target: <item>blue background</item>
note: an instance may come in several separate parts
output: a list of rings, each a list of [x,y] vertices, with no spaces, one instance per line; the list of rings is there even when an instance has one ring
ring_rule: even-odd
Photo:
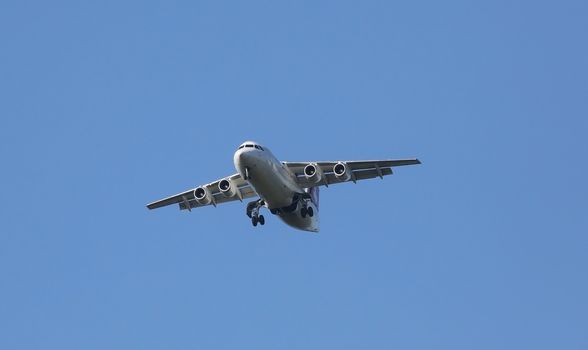
[[[584,1],[413,1],[405,3],[366,1],[121,2],[3,1],[0,5],[0,181],[0,349],[241,349],[361,349],[588,349],[588,193],[586,168],[588,117],[588,3]],[[270,214],[265,227],[253,229],[240,202],[183,213],[172,207],[149,212],[144,204],[235,172],[231,158],[236,147],[248,138],[266,145],[280,158],[289,161],[419,157],[423,166],[398,168],[393,177],[327,188],[321,192],[321,233],[317,235],[292,230]]]

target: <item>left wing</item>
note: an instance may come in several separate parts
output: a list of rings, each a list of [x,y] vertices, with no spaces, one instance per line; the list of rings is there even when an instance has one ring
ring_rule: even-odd
[[[154,202],[147,205],[147,209],[154,209],[173,204],[179,204],[180,210],[191,210],[192,208],[219,204],[251,197],[257,196],[257,194],[245,180],[238,173],[233,175],[193,189],[188,190],[183,192]],[[196,199],[194,192],[199,188],[203,188],[210,196],[210,200],[207,204],[206,201],[200,202]],[[224,180],[228,180],[233,188],[234,193],[223,194],[219,187],[219,183]]]
[[[392,168],[399,166],[414,165],[421,164],[420,160],[414,159],[382,160],[339,161],[301,162],[282,162],[296,177],[299,185],[306,188],[324,185],[326,186],[349,181],[357,182],[356,181],[391,175],[393,174]],[[307,177],[304,173],[304,168],[309,165],[314,165],[317,171],[321,174],[313,179]],[[335,174],[335,166],[342,163],[343,167],[339,166],[339,170],[344,169],[343,173]]]

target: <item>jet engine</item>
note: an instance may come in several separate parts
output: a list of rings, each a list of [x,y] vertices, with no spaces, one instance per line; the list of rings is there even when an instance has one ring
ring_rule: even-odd
[[[315,163],[311,163],[307,165],[306,165],[304,169],[304,174],[308,180],[312,182],[313,183],[318,183],[322,181],[324,175],[320,167]]]
[[[209,187],[203,186],[205,187],[199,187],[194,190],[194,196],[197,202],[202,205],[206,205],[211,203],[212,201],[212,194],[208,188]]]
[[[339,162],[333,166],[333,172],[338,180],[342,182],[350,180],[351,178],[352,171],[346,163],[342,162]]]
[[[224,179],[219,182],[218,187],[220,192],[226,197],[232,197],[236,194],[237,188],[237,187],[232,180],[228,179]]]

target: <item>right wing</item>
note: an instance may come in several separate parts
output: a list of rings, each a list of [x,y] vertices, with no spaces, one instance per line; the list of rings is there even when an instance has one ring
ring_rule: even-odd
[[[257,196],[257,194],[245,180],[238,173],[225,178],[210,183],[199,187],[205,188],[211,194],[211,201],[207,204],[202,204],[197,201],[193,192],[198,188],[191,189],[181,193],[156,201],[147,205],[147,209],[154,209],[173,204],[179,204],[180,210],[190,209],[197,207],[220,204],[233,201]],[[219,182],[225,179],[230,180],[231,186],[235,186],[235,194],[231,196],[227,196],[222,193],[219,188]]]

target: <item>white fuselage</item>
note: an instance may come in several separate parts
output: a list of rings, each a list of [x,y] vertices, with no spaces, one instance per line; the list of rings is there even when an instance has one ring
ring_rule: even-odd
[[[274,212],[287,224],[295,228],[307,231],[318,232],[319,228],[319,215],[317,206],[310,200],[305,200],[306,205],[313,208],[315,213],[312,217],[308,216],[303,218],[300,212],[304,201],[294,200],[306,191],[298,185],[295,175],[291,172],[272,154],[270,150],[264,147],[263,150],[251,147],[244,147],[237,150],[234,155],[234,164],[236,169],[240,174],[251,186],[265,203],[265,206]]]

